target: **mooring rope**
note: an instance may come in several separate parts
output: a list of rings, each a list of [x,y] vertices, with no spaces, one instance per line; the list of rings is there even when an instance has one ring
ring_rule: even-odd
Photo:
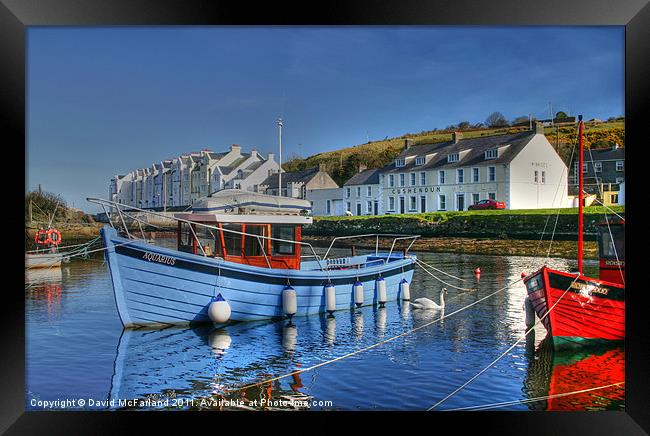
[[[467,280],[460,277],[455,276],[446,272],[431,265],[424,262],[419,259],[417,259],[417,261],[436,271],[460,281],[465,281]]]
[[[237,388],[229,389],[229,391],[239,391],[272,382],[309,371],[344,359],[361,353],[408,335],[414,332],[427,327],[451,316],[461,312],[509,288],[524,279],[519,278],[494,292],[471,303],[439,318],[407,331],[369,346],[362,348],[338,357],[310,366],[310,367],[294,371],[286,374],[250,384]]]
[[[424,267],[420,264],[424,262],[419,261],[419,259],[415,259],[417,265],[421,267],[424,272],[425,272],[435,279],[448,286],[458,290],[465,291],[473,291],[476,289],[474,288],[464,288],[456,286],[446,282],[443,280],[437,277],[429,271],[424,268]]]
[[[569,291],[574,283],[580,278],[579,272],[574,279],[563,293],[556,301],[552,307],[540,318],[536,321],[534,325],[527,329],[522,337],[517,340],[516,342],[478,373],[458,388],[439,401],[427,410],[430,411],[432,410],[463,389],[485,372],[520,343],[521,341],[525,339],[528,334],[545,318],[546,318],[557,305],[568,291]]]
[[[612,384],[574,391],[525,399],[496,403],[486,404],[482,405],[461,407],[461,408],[449,409],[446,411],[480,410],[485,410],[502,407],[510,405],[522,404],[562,397],[604,389],[625,384],[625,381]]]

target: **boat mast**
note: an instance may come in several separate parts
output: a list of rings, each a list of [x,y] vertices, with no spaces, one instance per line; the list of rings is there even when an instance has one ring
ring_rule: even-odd
[[[582,115],[578,115],[579,123],[579,164],[578,168],[579,178],[579,211],[578,234],[578,271],[581,276],[583,272],[583,225],[584,227],[583,218],[584,199],[583,192],[583,177],[584,144],[583,140],[584,126]]]
[[[282,197],[282,185],[281,181],[282,163],[282,134],[281,136],[283,123],[281,118],[277,119],[277,123],[279,130],[279,162],[278,185],[278,195]]]

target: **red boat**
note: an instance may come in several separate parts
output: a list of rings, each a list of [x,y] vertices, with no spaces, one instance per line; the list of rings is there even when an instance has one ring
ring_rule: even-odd
[[[583,275],[583,176],[580,170],[579,187],[578,271],[573,273],[555,270],[545,266],[524,278],[528,294],[529,303],[541,320],[553,342],[555,348],[562,348],[567,346],[618,341],[623,341],[625,336],[625,272],[624,249],[624,220],[598,224],[598,237],[600,258],[598,279]],[[580,116],[579,131],[580,154],[578,168],[583,168],[583,140],[584,124]]]

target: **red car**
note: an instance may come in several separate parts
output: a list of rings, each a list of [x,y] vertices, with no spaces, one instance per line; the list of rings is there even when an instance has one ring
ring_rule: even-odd
[[[469,206],[467,210],[475,210],[496,209],[505,209],[506,206],[504,202],[499,202],[494,200],[488,199],[479,201],[478,203]]]

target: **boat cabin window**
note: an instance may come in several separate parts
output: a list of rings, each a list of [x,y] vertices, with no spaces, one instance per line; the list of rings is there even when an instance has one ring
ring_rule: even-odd
[[[242,240],[243,238],[241,234],[225,231],[221,233],[223,233],[223,237],[226,253],[227,255],[232,256],[241,256],[242,252]],[[230,230],[239,232],[243,232],[242,224],[227,223],[229,224],[222,224],[222,228],[225,230]]]
[[[268,251],[267,244],[267,239],[258,239],[254,237],[248,236],[249,234],[254,235],[258,235],[262,237],[268,237],[267,225],[256,225],[246,224],[245,231],[246,235],[244,241],[244,256],[263,256],[262,246],[264,247],[264,251]]]
[[[624,228],[622,225],[614,225],[610,224],[610,226],[604,225],[598,226],[599,238],[599,243],[600,259],[606,259],[617,260],[625,260],[624,251],[625,247]],[[610,228],[611,230],[611,237],[610,234]]]
[[[295,226],[291,225],[286,225],[276,224],[271,226],[271,237],[274,238],[295,241]],[[295,244],[291,243],[272,240],[272,255],[294,255],[295,251]]]
[[[178,251],[193,253],[193,249],[194,237],[191,229],[189,224],[184,222],[179,222],[178,245]]]
[[[195,229],[198,239],[205,252],[209,256],[216,256],[221,257],[221,243],[217,244],[217,235],[218,231],[214,229],[202,226],[196,226]],[[196,254],[202,254],[201,249],[197,247]]]

